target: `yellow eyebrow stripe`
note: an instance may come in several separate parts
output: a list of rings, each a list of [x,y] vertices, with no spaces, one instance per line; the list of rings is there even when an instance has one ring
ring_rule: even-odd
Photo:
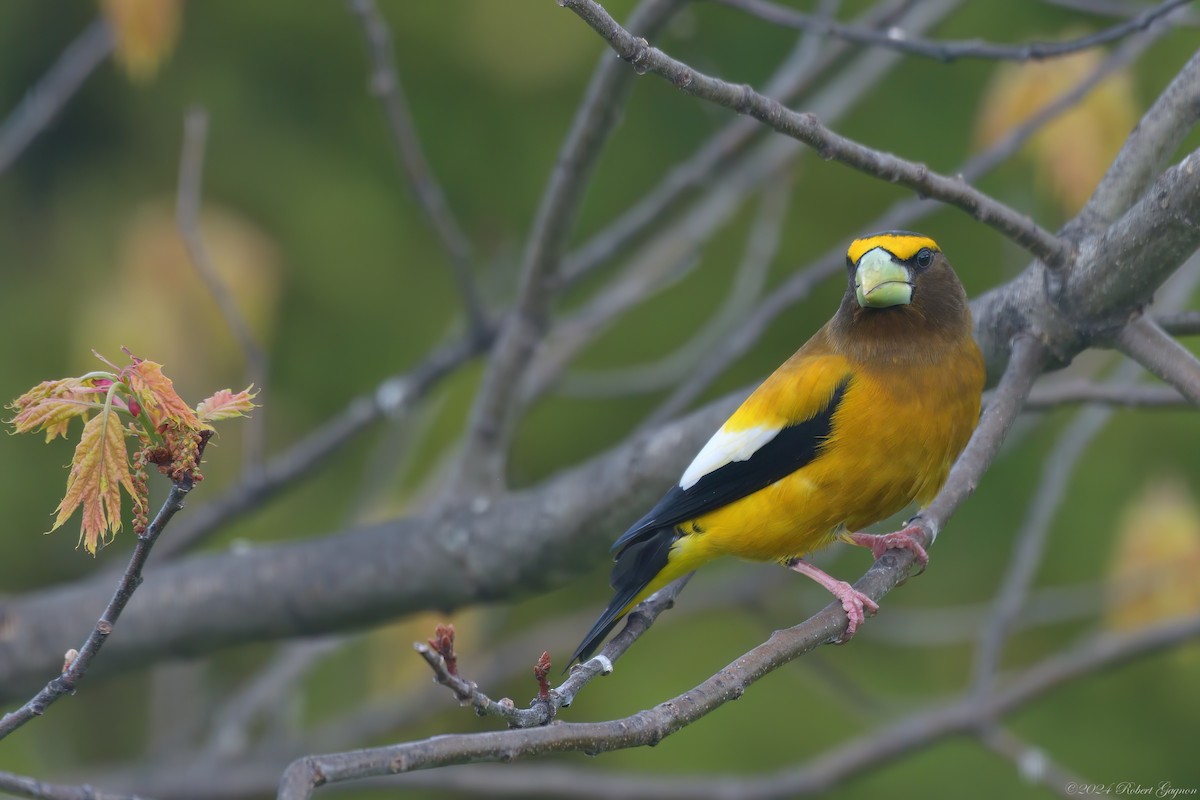
[[[864,254],[874,248],[880,247],[891,253],[898,259],[902,261],[910,259],[923,248],[939,251],[939,247],[933,239],[921,235],[898,232],[887,232],[868,236],[854,240],[849,247],[847,254],[852,263],[857,264]]]

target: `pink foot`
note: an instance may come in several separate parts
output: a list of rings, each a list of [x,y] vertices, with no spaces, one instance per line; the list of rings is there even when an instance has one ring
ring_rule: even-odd
[[[800,559],[794,559],[786,565],[792,570],[811,578],[829,591],[840,602],[848,617],[848,624],[845,632],[836,643],[843,644],[853,637],[858,627],[868,615],[874,615],[878,610],[878,604],[867,595],[857,590],[847,582],[838,580],[811,564]]]
[[[921,529],[916,526],[909,526],[899,531],[886,534],[851,533],[848,538],[853,544],[868,548],[877,560],[887,551],[893,549],[908,549],[914,554],[914,559],[920,568],[919,574],[926,569],[929,559],[927,552],[920,542],[919,538],[922,534]]]

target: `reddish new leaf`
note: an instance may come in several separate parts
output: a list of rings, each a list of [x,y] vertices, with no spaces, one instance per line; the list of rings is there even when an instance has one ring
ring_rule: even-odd
[[[229,389],[221,390],[198,404],[196,411],[199,418],[202,422],[207,423],[239,416],[247,416],[256,405],[252,402],[257,394],[251,386],[235,394]]]
[[[17,412],[9,422],[17,433],[22,433],[41,430],[45,431],[47,443],[58,436],[65,437],[70,420],[87,414],[96,407],[90,399],[95,390],[90,391],[76,378],[43,382],[12,402],[9,407]]]
[[[175,391],[171,380],[163,374],[161,365],[151,361],[138,360],[124,372],[131,389],[156,427],[161,429],[166,423],[172,423],[179,428],[198,431],[206,427],[199,419],[191,408]]]
[[[121,526],[120,491],[121,486],[138,502],[130,470],[124,432],[119,416],[114,410],[102,411],[87,422],[73,458],[65,495],[58,507],[58,513],[52,531],[61,526],[78,508],[82,507],[82,522],[80,539],[88,552],[94,554],[101,542],[107,543]]]

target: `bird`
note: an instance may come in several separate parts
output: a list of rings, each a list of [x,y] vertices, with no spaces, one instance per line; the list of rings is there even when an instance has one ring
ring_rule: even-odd
[[[848,614],[845,642],[878,606],[871,598],[803,559],[838,540],[870,549],[876,558],[893,547],[910,549],[923,569],[929,559],[912,526],[887,535],[860,532],[915,502],[922,508],[934,499],[978,423],[986,370],[974,336],[966,291],[936,241],[911,231],[886,231],[854,239],[846,250],[847,286],[836,313],[804,345],[759,385],[698,452],[675,485],[613,544],[612,599],[578,647],[569,663],[586,661],[620,620],[637,604],[672,581],[717,558],[728,555],[751,561],[774,561],[811,578],[831,592]]]

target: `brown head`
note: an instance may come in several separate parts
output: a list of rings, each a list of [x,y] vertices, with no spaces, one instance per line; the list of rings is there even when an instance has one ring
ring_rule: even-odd
[[[907,231],[889,231],[860,238],[851,243],[847,253],[848,286],[839,309],[827,328],[830,344],[848,355],[911,362],[936,360],[946,347],[959,347],[971,342],[971,318],[965,290],[936,242],[928,237]]]

